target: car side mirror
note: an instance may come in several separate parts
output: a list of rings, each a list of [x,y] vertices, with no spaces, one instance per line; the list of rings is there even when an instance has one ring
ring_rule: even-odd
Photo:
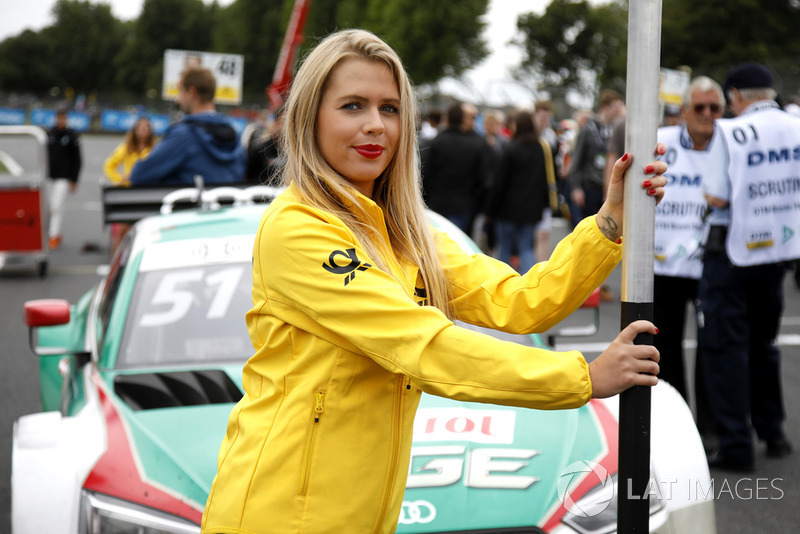
[[[40,327],[58,326],[68,324],[71,316],[69,303],[65,300],[59,299],[40,299],[26,302],[24,305],[24,320],[29,329],[29,346],[34,353],[41,356],[60,354],[68,352],[68,348],[56,347],[39,347],[36,329]]]

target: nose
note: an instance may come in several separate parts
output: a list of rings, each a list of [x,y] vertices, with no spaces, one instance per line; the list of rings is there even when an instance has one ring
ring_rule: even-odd
[[[373,135],[379,135],[385,131],[385,125],[379,109],[377,107],[369,109],[365,116],[365,121],[363,127],[365,133]]]

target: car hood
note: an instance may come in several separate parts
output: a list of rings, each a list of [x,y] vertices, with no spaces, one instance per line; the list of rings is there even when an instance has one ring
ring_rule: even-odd
[[[430,396],[424,397],[416,418],[409,477],[397,533],[471,531],[528,526],[550,527],[557,524],[566,511],[562,504],[566,487],[570,497],[575,502],[598,482],[590,467],[598,463],[611,474],[617,471],[616,420],[601,402],[593,401],[580,409],[555,411],[541,411],[501,406],[457,402]]]
[[[212,370],[151,373],[106,373],[99,385],[100,399],[106,430],[107,451],[99,460],[85,484],[86,488],[158,507],[165,502],[164,510],[198,522],[216,472],[217,454],[226,430],[227,420],[235,401],[240,398],[241,365]],[[194,391],[187,392],[187,385],[195,375],[202,377],[196,383],[204,383],[207,389],[227,384],[236,394],[211,393],[206,402],[198,402]],[[141,495],[159,493],[161,501],[142,500]],[[126,484],[117,486],[117,480],[128,480]],[[155,399],[150,405],[143,401],[148,398]],[[216,377],[210,387],[208,376]],[[157,385],[167,383],[165,389]]]
[[[543,411],[461,402],[423,394],[416,418],[408,481],[397,533],[442,532],[537,525],[542,527],[557,523],[565,513],[563,488],[569,486],[571,500],[576,501],[597,483],[588,482],[590,473],[573,466],[600,464],[611,474],[616,472],[616,419],[601,402],[595,401],[575,410]],[[141,480],[180,499],[201,513],[216,472],[217,456],[233,403],[224,403],[136,410],[122,401],[115,403],[126,430]],[[571,479],[576,476],[587,478],[587,485]],[[228,369],[229,376],[238,380],[240,375]]]

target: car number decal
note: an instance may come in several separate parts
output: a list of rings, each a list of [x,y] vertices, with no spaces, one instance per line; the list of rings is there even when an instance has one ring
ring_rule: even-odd
[[[149,303],[149,307],[158,310],[143,313],[138,324],[143,327],[154,327],[168,325],[179,321],[185,317],[196,299],[195,294],[213,292],[213,296],[206,312],[206,319],[217,319],[225,317],[232,300],[245,270],[245,266],[234,266],[204,276],[204,269],[190,269],[167,273],[163,275]]]

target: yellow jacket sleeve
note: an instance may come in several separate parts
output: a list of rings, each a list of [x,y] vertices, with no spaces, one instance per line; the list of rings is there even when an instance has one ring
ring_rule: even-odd
[[[123,177],[119,170],[119,166],[123,164],[127,155],[127,147],[125,143],[118,145],[115,149],[104,162],[103,167],[104,173],[109,180],[114,183],[119,183],[123,181]]]
[[[538,263],[522,276],[505,263],[481,254],[470,256],[456,243],[445,235],[441,237],[445,257],[444,263],[452,282],[453,302],[458,318],[466,322],[516,334],[538,333],[547,331],[577,309],[595,289],[609,276],[620,260],[622,246],[603,237],[593,216],[587,218],[577,225],[574,231],[558,244],[549,260]]]
[[[276,324],[265,316],[272,316],[348,352],[366,356],[393,373],[408,375],[423,391],[455,399],[551,409],[578,407],[592,396],[587,364],[579,352],[560,353],[526,347],[456,326],[434,307],[417,305],[411,296],[414,287],[404,287],[395,276],[377,268],[342,222],[326,213],[295,202],[273,207],[263,220],[256,238],[253,295],[256,306],[248,315],[248,325],[256,350],[262,346]],[[542,302],[548,316],[564,315],[554,310],[558,302],[578,303],[594,281],[582,282],[577,292],[533,290],[534,297],[523,296],[535,286],[533,274],[515,283],[510,275],[490,276],[492,267],[498,268],[496,262],[458,254],[448,248],[449,267],[461,292],[456,296],[459,312],[483,325],[525,324],[523,308]],[[553,277],[553,283],[571,283],[569,268],[558,261],[541,275]],[[602,273],[609,255],[600,253],[581,260],[596,265],[585,269]],[[599,245],[589,234],[576,236],[579,243],[570,247],[574,251]],[[571,256],[565,252],[559,255],[566,264]],[[583,247],[583,239],[592,242]]]

